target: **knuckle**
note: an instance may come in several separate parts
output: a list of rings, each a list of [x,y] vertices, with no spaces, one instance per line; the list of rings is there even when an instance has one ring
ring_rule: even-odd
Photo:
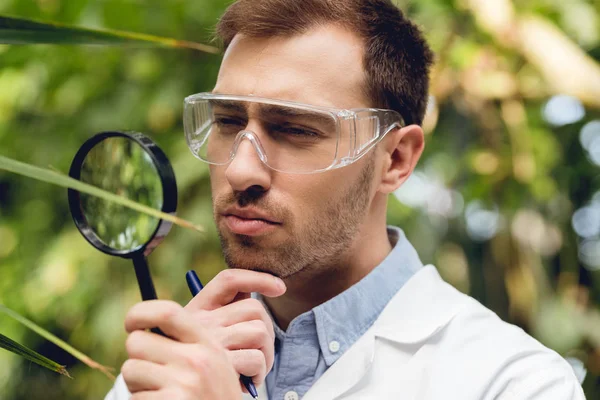
[[[131,360],[133,359],[127,359],[123,364],[121,368],[121,373],[125,381],[128,381],[132,376],[132,375],[136,370],[135,361]]]
[[[206,354],[206,352],[200,351],[196,349],[185,352],[183,356],[185,363],[194,371],[202,371],[210,367],[210,358]]]
[[[169,399],[186,400],[191,399],[193,398],[189,392],[185,389],[181,387],[176,387],[167,390],[164,398]]]
[[[141,309],[146,306],[142,303],[137,303],[130,308],[126,314],[124,324],[126,331],[129,331],[131,328],[135,323],[139,317],[139,313],[140,315]]]
[[[237,280],[237,277],[236,272],[230,269],[227,269],[222,271],[218,274],[219,281],[225,286],[229,287],[234,286]]]
[[[203,326],[212,326],[217,325],[216,320],[215,313],[211,311],[207,310],[195,310],[193,313],[194,319],[197,323]]]
[[[254,380],[260,383],[266,375],[267,370],[271,369],[271,365],[267,365],[267,361],[264,354],[258,350],[245,350],[234,366],[236,372],[254,377]]]
[[[168,301],[170,302],[165,302],[165,303],[160,312],[160,319],[164,321],[171,321],[178,317],[182,309],[182,307],[178,304],[174,302]]]
[[[271,337],[268,330],[266,326],[262,321],[258,320],[254,320],[250,322],[250,326],[252,331],[252,334],[260,344],[264,344],[264,342],[271,342]]]
[[[263,352],[258,350],[250,350],[248,354],[248,358],[247,360],[249,367],[250,367],[258,371],[259,371],[265,367],[266,363],[266,358]]]
[[[247,303],[246,307],[254,314],[252,315],[261,318],[264,314],[266,317],[266,311],[264,307],[261,302],[257,299],[253,298],[248,298],[250,299],[243,300]]]
[[[250,299],[243,300],[248,311],[248,319],[257,320],[262,323],[265,327],[267,333],[272,337],[274,337],[274,330],[271,319],[267,311],[262,303],[258,299],[252,298],[248,298]]]
[[[127,353],[128,353],[129,357],[136,358],[143,358],[142,346],[141,345],[142,341],[143,333],[142,331],[132,331],[128,336],[125,343]]]
[[[194,371],[195,372],[189,373],[183,373],[179,375],[179,380],[180,386],[184,394],[198,393],[201,385],[200,375]],[[181,398],[183,397],[178,397]]]

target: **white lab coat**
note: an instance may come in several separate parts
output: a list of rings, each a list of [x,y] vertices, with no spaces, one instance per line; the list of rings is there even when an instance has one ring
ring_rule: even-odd
[[[392,299],[370,329],[335,363],[320,377],[306,394],[302,400],[330,400],[334,399],[355,400],[452,400],[577,400],[586,398],[570,365],[555,352],[546,348],[519,328],[502,321],[492,312],[473,299],[461,293],[442,280],[433,266],[425,266],[410,279]],[[124,400],[130,398],[123,380],[120,376],[116,384],[105,400]],[[258,388],[260,400],[269,399],[264,384]],[[244,395],[242,400],[251,400],[250,395]]]

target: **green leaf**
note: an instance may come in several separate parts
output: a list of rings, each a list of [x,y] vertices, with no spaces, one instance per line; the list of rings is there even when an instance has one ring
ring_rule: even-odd
[[[63,187],[72,189],[111,201],[121,205],[157,218],[166,220],[183,227],[203,232],[203,228],[170,214],[165,213],[142,204],[137,203],[125,197],[114,194],[72,178],[68,176],[52,170],[39,167],[28,164],[6,157],[0,155],[0,170],[4,170]]]
[[[219,48],[199,43],[179,40],[132,32],[114,30],[85,28],[52,22],[46,22],[0,15],[0,44],[61,44],[112,45],[139,44],[175,48],[188,48],[214,54],[220,53]]]
[[[65,366],[61,365],[26,347],[1,334],[0,335],[0,348],[3,348],[16,354],[43,367],[68,377],[71,378]]]
[[[33,322],[5,306],[0,303],[0,313],[3,313],[14,319],[23,325],[67,352],[93,369],[97,369],[112,380],[116,379],[111,373],[112,368],[104,366],[57,337]],[[20,346],[27,350],[32,351],[5,337],[9,341],[17,345],[12,345],[8,344],[2,347],[14,352],[27,358],[24,351],[19,349],[18,346]],[[69,376],[63,366],[64,373],[60,371],[56,370],[57,372],[65,374]],[[38,356],[53,363],[53,362],[40,355]],[[17,350],[10,350],[13,348]]]

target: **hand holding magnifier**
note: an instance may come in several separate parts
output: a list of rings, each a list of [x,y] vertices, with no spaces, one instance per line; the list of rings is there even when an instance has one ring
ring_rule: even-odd
[[[168,213],[175,214],[177,202],[177,187],[173,170],[166,156],[156,144],[141,133],[114,132],[101,132],[84,143],[77,153],[71,165],[69,173],[71,177]],[[143,301],[157,298],[146,258],[162,241],[171,228],[171,222],[158,219],[109,201],[70,189],[68,195],[70,210],[77,227],[87,241],[104,253],[132,260]],[[157,333],[161,332],[157,329],[153,329]]]

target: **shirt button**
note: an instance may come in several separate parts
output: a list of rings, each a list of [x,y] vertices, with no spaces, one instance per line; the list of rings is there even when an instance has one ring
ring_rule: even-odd
[[[298,394],[294,391],[288,391],[284,396],[284,400],[298,400],[299,398]]]
[[[335,353],[339,351],[340,349],[340,343],[337,341],[334,340],[329,343],[329,350],[333,353]]]

